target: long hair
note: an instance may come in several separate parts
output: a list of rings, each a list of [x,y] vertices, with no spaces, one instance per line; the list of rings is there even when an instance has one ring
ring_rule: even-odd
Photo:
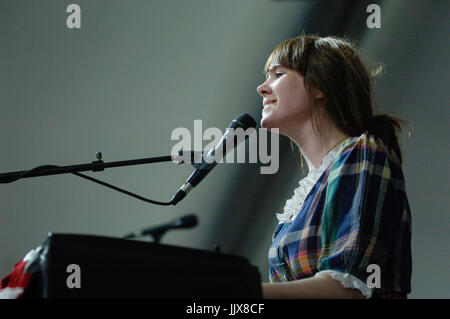
[[[381,65],[369,73],[361,59],[359,51],[354,43],[347,39],[335,36],[323,37],[304,34],[284,41],[275,48],[267,60],[264,70],[265,74],[273,63],[300,72],[304,78],[305,87],[312,105],[311,112],[312,122],[314,131],[320,135],[320,131],[316,127],[315,120],[318,116],[318,111],[314,105],[312,90],[317,89],[323,93],[325,100],[325,112],[338,129],[351,136],[359,136],[366,131],[377,136],[394,151],[401,164],[402,158],[398,135],[401,131],[403,125],[409,126],[405,120],[388,114],[373,114],[373,104],[372,79],[383,71]]]

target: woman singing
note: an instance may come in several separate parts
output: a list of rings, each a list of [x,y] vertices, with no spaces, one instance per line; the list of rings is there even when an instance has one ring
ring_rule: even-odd
[[[279,222],[275,229],[269,253],[270,283],[263,283],[263,294],[265,298],[405,298],[410,291],[411,269],[411,217],[401,165],[402,159],[397,133],[405,122],[392,116],[373,114],[371,76],[361,61],[358,51],[352,43],[342,38],[303,35],[285,41],[276,47],[268,59],[264,69],[267,79],[256,89],[263,98],[263,106],[261,126],[267,129],[279,128],[279,133],[289,137],[298,147],[309,168],[308,175],[301,180],[291,199],[287,200],[283,213],[277,214]]]

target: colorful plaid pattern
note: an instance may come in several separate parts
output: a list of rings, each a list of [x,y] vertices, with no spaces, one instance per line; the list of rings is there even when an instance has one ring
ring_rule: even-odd
[[[311,277],[319,271],[332,270],[350,274],[366,283],[371,273],[366,271],[369,264],[376,264],[380,266],[381,274],[381,288],[375,288],[372,297],[378,297],[390,292],[409,293],[412,267],[411,252],[411,223],[410,208],[405,191],[404,178],[399,160],[393,151],[378,138],[366,132],[360,136],[347,139],[342,143],[335,160],[321,176],[306,198],[299,213],[292,222],[278,224],[275,229],[272,244],[269,250],[269,269],[270,282],[291,281]]]

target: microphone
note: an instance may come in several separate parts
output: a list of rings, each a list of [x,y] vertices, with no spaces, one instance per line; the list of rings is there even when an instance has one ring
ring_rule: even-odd
[[[153,227],[143,229],[143,230],[133,232],[126,235],[122,238],[130,238],[146,236],[148,235],[153,236],[155,242],[159,242],[163,234],[169,230],[173,229],[182,228],[190,228],[195,227],[198,223],[198,218],[194,215],[188,215],[178,218],[169,223]]]
[[[257,124],[255,120],[247,113],[243,113],[234,119],[233,119],[225,133],[215,148],[210,151],[206,156],[202,165],[196,166],[197,168],[175,194],[170,202],[175,205],[180,201],[196,186],[200,183],[226,154],[235,148],[246,139],[249,137],[245,134],[236,134],[235,130],[240,128],[244,131],[250,128],[256,128]],[[226,148],[230,145],[230,140],[232,143],[231,147]],[[229,139],[233,138],[233,140]]]

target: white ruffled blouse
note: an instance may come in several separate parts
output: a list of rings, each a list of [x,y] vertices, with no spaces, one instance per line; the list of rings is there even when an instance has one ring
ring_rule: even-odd
[[[323,159],[320,167],[316,169],[310,170],[307,176],[303,178],[299,181],[299,186],[294,190],[294,194],[291,198],[286,201],[284,208],[284,213],[276,215],[280,223],[293,221],[292,220],[296,217],[300,210],[302,206],[304,201],[311,190],[317,182],[320,177],[325,170],[333,163],[337,156],[337,154],[340,144],[330,151]]]
[[[319,168],[310,170],[307,176],[303,178],[299,181],[299,186],[295,189],[292,197],[286,201],[284,208],[284,212],[276,215],[280,223],[291,222],[297,215],[300,211],[305,199],[320,177],[327,168],[334,162],[337,157],[338,151],[342,143],[340,143],[324,157]],[[332,278],[339,281],[345,288],[351,288],[360,290],[363,295],[367,298],[370,298],[372,294],[372,288],[370,288],[362,281],[351,274],[330,270],[326,270],[324,271],[320,271],[314,275],[317,276],[328,275]]]

